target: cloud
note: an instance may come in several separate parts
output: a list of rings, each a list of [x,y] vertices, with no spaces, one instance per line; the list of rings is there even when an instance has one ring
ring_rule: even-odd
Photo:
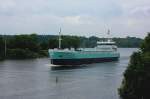
[[[149,18],[150,16],[150,6],[146,6],[142,7],[136,7],[132,9],[130,13],[131,15],[132,16],[138,18]]]

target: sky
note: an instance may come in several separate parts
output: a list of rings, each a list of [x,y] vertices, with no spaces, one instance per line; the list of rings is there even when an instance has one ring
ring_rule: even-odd
[[[65,35],[71,35],[88,36],[86,37],[92,36],[105,37],[108,29],[110,29],[112,38],[113,37],[120,37],[133,36],[143,38],[147,35],[147,32],[150,32],[150,0],[0,0],[0,34],[28,34],[32,33],[43,34],[57,35],[61,26],[62,30],[62,34]]]

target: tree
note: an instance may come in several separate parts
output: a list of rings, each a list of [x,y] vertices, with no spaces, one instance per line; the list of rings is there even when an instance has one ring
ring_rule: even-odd
[[[54,38],[50,38],[52,39],[49,39],[48,45],[50,49],[58,48],[58,40]]]
[[[124,78],[122,82],[122,86],[120,87],[119,92],[120,96],[124,99],[150,99],[150,93],[149,95],[150,87],[150,34],[148,34],[148,35],[144,40],[141,47],[141,51],[133,53],[131,57],[130,62],[127,68],[124,73]]]
[[[74,48],[76,49],[79,48],[80,44],[80,38],[76,37],[72,37],[69,42],[70,42],[70,45]]]
[[[73,48],[77,49],[80,45],[80,38],[79,37],[71,36],[62,36],[61,47],[62,49],[66,48],[70,48],[68,49]],[[58,48],[59,43],[58,45],[58,39],[54,38],[52,40],[52,37],[49,41],[49,45],[48,43],[50,49],[51,47],[53,49],[54,48]]]
[[[0,60],[4,59],[4,49],[5,49],[4,45],[4,41],[2,36],[0,36]]]
[[[12,43],[10,44],[9,45],[10,49],[14,48],[13,49],[15,48],[24,49],[29,49],[31,51],[38,52],[40,49],[40,45],[38,41],[37,36],[36,34],[33,34],[29,35],[16,35],[12,38],[11,38],[10,42]]]
[[[9,39],[8,44],[8,53],[7,57],[13,59],[22,59],[31,58],[35,58],[40,56],[40,51],[41,47],[40,49],[40,44],[37,38],[37,35],[36,34],[33,34],[29,35],[15,35]]]
[[[150,33],[148,33],[148,35],[144,40],[141,46],[141,50],[144,52],[150,52]]]
[[[46,42],[44,41],[40,43],[40,46],[42,50],[48,50],[48,42]]]

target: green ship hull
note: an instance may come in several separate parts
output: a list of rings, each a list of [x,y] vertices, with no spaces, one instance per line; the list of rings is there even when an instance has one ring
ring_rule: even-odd
[[[49,50],[49,54],[51,62],[51,64],[58,65],[78,65],[82,64],[97,63],[104,62],[117,61],[120,56],[121,55],[117,52],[109,51],[73,51],[57,50]]]

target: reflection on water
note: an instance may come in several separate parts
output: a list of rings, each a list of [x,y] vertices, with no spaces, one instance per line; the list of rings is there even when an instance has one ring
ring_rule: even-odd
[[[48,58],[39,59],[27,60],[9,60],[1,62],[0,63],[0,99],[118,99],[117,88],[120,86],[123,72],[125,70],[129,60],[129,57],[133,51],[135,51],[138,49],[119,49],[121,56],[119,61],[102,63],[98,63],[85,65],[76,66],[72,66],[66,67],[68,66],[51,67],[50,63]]]
[[[51,70],[67,70],[76,69],[80,69],[88,67],[87,65],[74,65],[66,66],[60,65],[62,66],[53,66],[52,65]]]
[[[51,70],[54,70],[52,71],[57,70],[69,70],[76,69],[80,69],[93,68],[94,67],[95,69],[95,67],[100,65],[98,64],[107,64],[106,62],[102,63],[96,63],[90,64],[76,65],[67,65],[66,67],[66,65],[52,66],[51,65]],[[108,63],[109,64],[114,65],[117,63],[118,63],[119,59],[118,61],[113,61]]]

